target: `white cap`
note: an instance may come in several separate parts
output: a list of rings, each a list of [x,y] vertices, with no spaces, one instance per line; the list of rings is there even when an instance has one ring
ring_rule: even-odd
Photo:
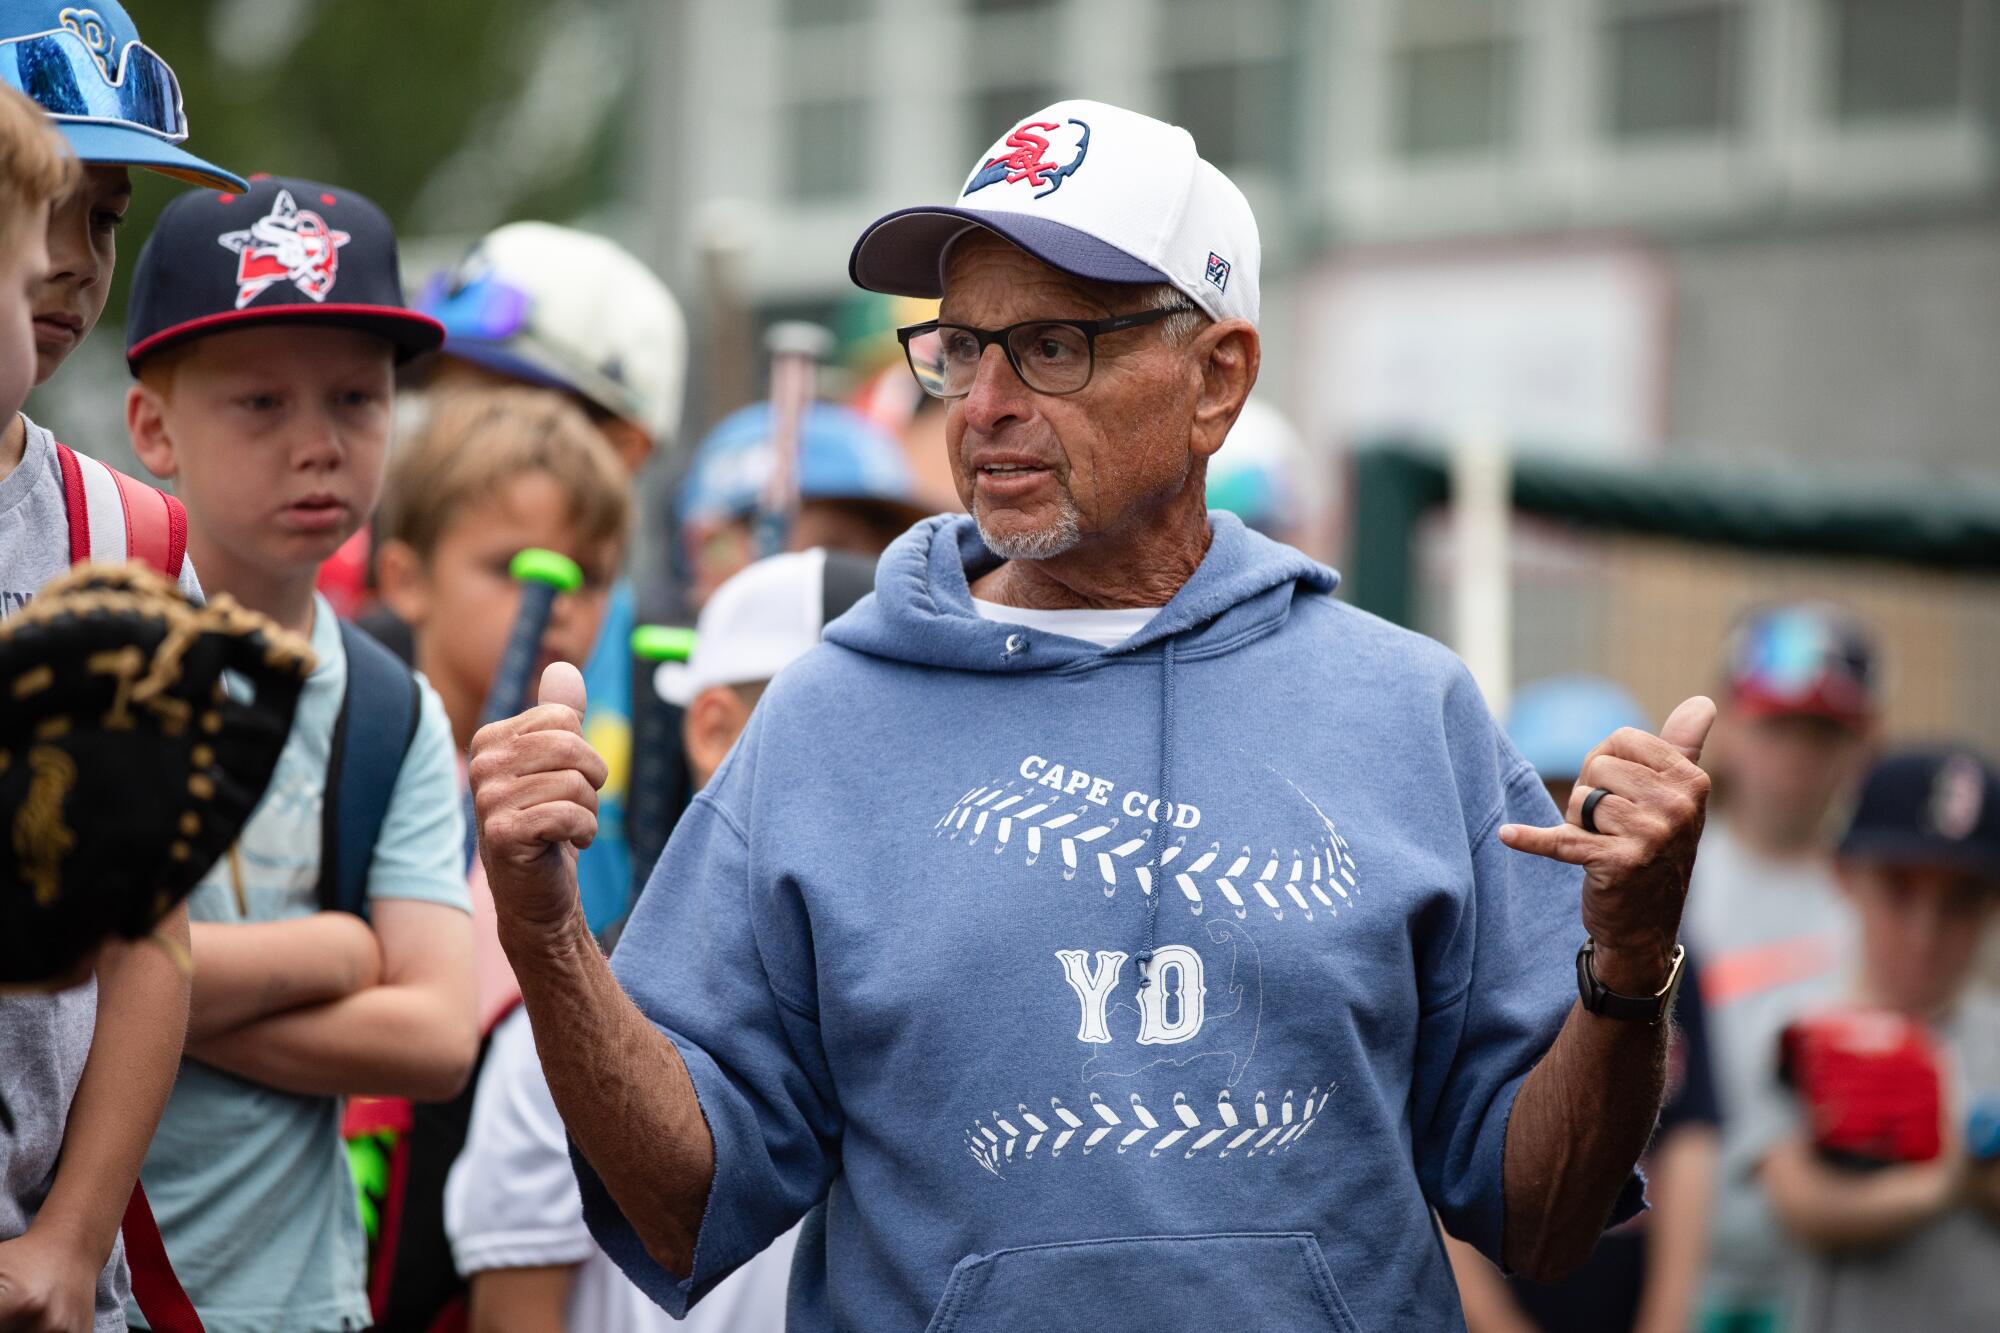
[[[618,244],[596,234],[540,222],[517,222],[500,227],[485,236],[457,267],[433,280],[417,307],[446,325],[445,352],[530,381],[573,391],[613,415],[636,422],[662,447],[675,438],[681,417],[688,350],[686,319],[672,294],[648,267]]]
[[[823,548],[777,555],[754,562],[724,581],[704,604],[697,621],[694,647],[686,665],[665,663],[654,678],[662,698],[683,706],[710,686],[766,682],[818,644],[829,614],[828,554]]]
[[[954,205],[909,208],[882,217],[864,231],[850,258],[850,275],[857,286],[890,294],[934,298],[942,295],[942,265],[949,245],[974,225],[996,233],[1054,268],[1083,278],[1116,283],[1173,285],[1214,319],[1259,319],[1259,233],[1248,201],[1225,175],[1198,155],[1194,140],[1185,130],[1128,110],[1085,99],[1056,102],[1009,130],[973,166]]]

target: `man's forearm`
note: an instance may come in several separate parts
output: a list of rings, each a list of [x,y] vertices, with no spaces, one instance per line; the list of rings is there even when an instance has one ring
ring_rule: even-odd
[[[1596,1016],[1575,1004],[1554,1044],[1525,1080],[1516,1099],[1506,1131],[1503,1169],[1505,1209],[1503,1252],[1509,1269],[1538,1280],[1551,1280],[1572,1270],[1590,1255],[1622,1187],[1652,1134],[1663,1095],[1670,1026],[1665,1021],[1655,1027]]]
[[[168,1097],[179,1062],[187,1024],[189,981],[170,951],[145,941],[108,943],[99,956],[97,1013],[91,1048],[67,1119],[57,1177],[35,1225],[55,1228],[102,1263],[108,1257],[148,1145]],[[184,907],[161,922],[158,932],[184,951],[188,939]]]
[[[188,1039],[195,1042],[272,1015],[342,997],[374,983],[381,970],[380,952],[368,924],[347,913],[327,912],[285,921],[237,923],[195,923],[191,930],[196,971]]]
[[[617,982],[577,910],[563,930],[553,933],[511,931],[503,916],[500,937],[519,980],[544,1073],[566,1127],[655,1261],[680,1278],[690,1275],[697,1236],[714,1176],[714,1145],[690,1077],[677,1049],[635,1006]]]
[[[463,1088],[477,1053],[478,1036],[470,1009],[434,988],[411,985],[379,985],[332,1001],[283,1012],[189,1043],[187,1055],[245,1079],[304,1096],[361,1095],[398,1096],[420,1101],[447,1101]]]

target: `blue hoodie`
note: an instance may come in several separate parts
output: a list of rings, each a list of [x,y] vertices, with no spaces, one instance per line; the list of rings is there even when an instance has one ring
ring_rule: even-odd
[[[1459,1325],[1456,1289],[1430,1214],[1492,1256],[1502,1245],[1502,1143],[1514,1095],[1573,1005],[1581,873],[1501,847],[1496,825],[1559,818],[1535,774],[1510,747],[1461,663],[1440,646],[1333,600],[1334,573],[1218,513],[1209,550],[1194,576],[1141,631],[1115,649],[977,617],[967,583],[999,563],[964,517],[925,520],[884,555],[875,589],[769,688],[739,744],[677,828],[612,960],[620,983],[681,1050],[715,1142],[715,1174],[690,1276],[658,1267],[581,1161],[587,1216],[602,1244],[643,1289],[676,1314],[823,1200],[799,1246],[790,1305],[793,1330],[1439,1329]]]

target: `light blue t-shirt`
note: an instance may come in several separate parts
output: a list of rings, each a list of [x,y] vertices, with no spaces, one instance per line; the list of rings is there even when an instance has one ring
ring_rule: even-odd
[[[242,1080],[191,1059],[184,1060],[141,1176],[175,1270],[210,1333],[305,1333],[366,1328],[371,1320],[365,1289],[365,1238],[340,1131],[341,1099],[295,1095]],[[334,725],[345,689],[347,666],[336,617],[325,599],[317,597],[311,642],[319,662],[308,680],[271,784],[231,855],[219,862],[188,899],[191,919],[203,922],[273,921],[315,913],[324,783]],[[425,682],[417,730],[404,761],[370,868],[369,897],[437,902],[471,911],[461,858],[463,837],[454,745],[439,697]],[[135,1308],[127,1307],[135,1326],[144,1326]]]
[[[594,931],[603,929],[625,916],[632,883],[631,853],[626,834],[626,802],[632,744],[632,662],[630,642],[636,619],[635,596],[631,580],[622,578],[613,585],[599,635],[588,662],[583,669],[588,703],[584,723],[587,739],[608,764],[608,776],[599,796],[598,836],[577,860],[579,890],[588,925]]]

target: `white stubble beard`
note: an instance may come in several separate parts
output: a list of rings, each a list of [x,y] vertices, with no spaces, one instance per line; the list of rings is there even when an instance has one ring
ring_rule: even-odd
[[[1001,535],[989,529],[975,497],[973,515],[984,544],[1004,560],[1046,560],[1066,553],[1076,547],[1081,539],[1080,514],[1071,496],[1064,490],[1061,495],[1058,514],[1053,522],[1036,530],[1010,535]]]

